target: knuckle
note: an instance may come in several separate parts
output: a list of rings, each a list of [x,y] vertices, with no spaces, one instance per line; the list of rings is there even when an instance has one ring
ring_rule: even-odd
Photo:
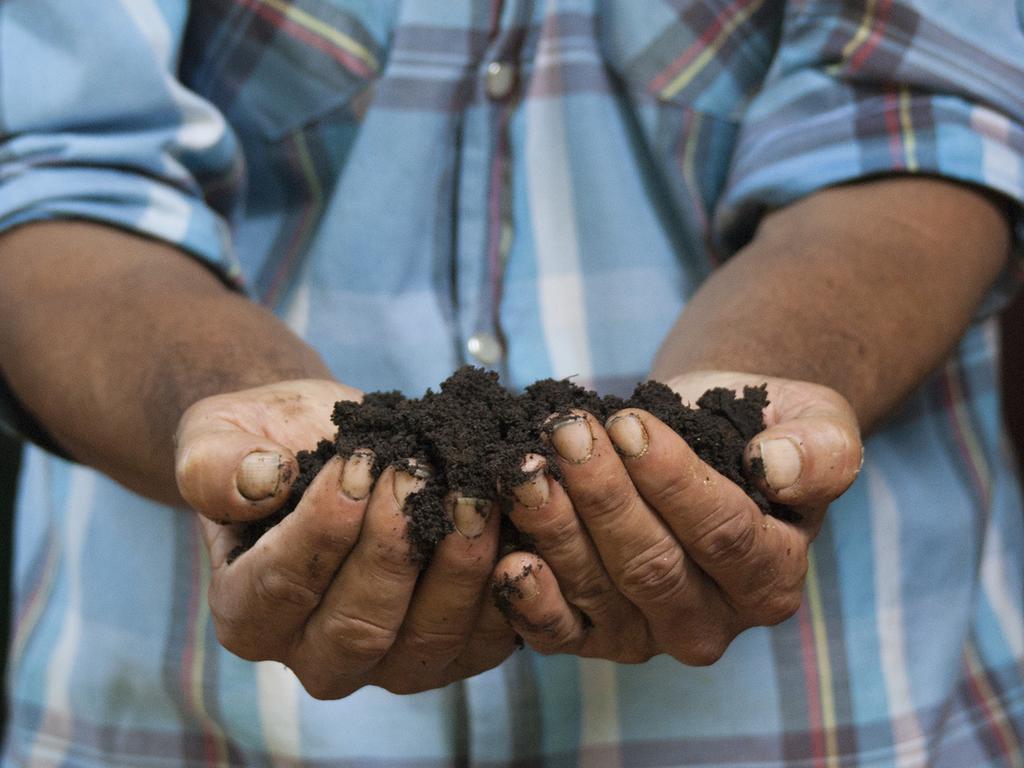
[[[581,642],[574,622],[556,612],[550,611],[528,621],[522,618],[518,621],[513,621],[513,625],[517,627],[535,651],[543,655],[549,655],[573,652]]]
[[[772,626],[782,623],[796,614],[802,603],[802,593],[794,591],[775,592],[763,600],[757,609],[757,623],[766,626]]]
[[[427,689],[427,686],[410,677],[398,676],[381,684],[382,688],[392,694],[401,696],[405,696],[415,694]]]
[[[412,670],[406,665],[391,670],[379,679],[374,680],[374,684],[395,695],[406,696],[437,688],[451,680],[451,676],[446,671],[426,670]]]
[[[214,613],[213,616],[215,633],[219,644],[231,653],[247,661],[264,661],[270,658],[269,654],[261,652],[249,633],[242,631],[238,625],[220,618]]]
[[[478,595],[482,594],[492,574],[494,564],[492,558],[476,555],[469,557],[454,558],[449,556],[441,556],[437,553],[429,568],[442,578],[450,592],[469,595]],[[472,601],[468,596],[466,601]]]
[[[660,474],[649,479],[651,486],[645,490],[645,496],[656,509],[663,510],[685,509],[693,505],[696,485],[698,481],[698,476],[703,479],[707,472],[693,467],[688,467],[676,472]]]
[[[618,580],[621,591],[629,597],[641,603],[658,603],[677,593],[685,579],[685,568],[683,552],[672,537],[666,535],[658,543],[627,561],[623,566],[618,576]]]
[[[601,573],[588,573],[571,586],[567,586],[564,590],[566,600],[586,613],[592,613],[603,612],[609,605],[615,594],[609,580]]]
[[[245,613],[235,600],[229,599],[222,588],[211,587],[208,594],[208,604],[216,636],[220,645],[233,654],[248,661],[262,661],[278,658],[279,652],[277,636],[260,630],[254,616]]]
[[[657,654],[648,631],[644,628],[637,628],[632,632],[626,631],[621,638],[620,636],[614,659],[619,663],[630,664],[641,664],[647,662]]]
[[[806,570],[806,558],[793,570],[786,568],[780,568],[778,563],[769,557],[761,558],[761,567],[751,567],[751,575],[746,588],[730,596],[729,600],[740,615],[744,617],[749,626],[772,626],[788,619],[799,610],[803,599],[803,583]]]
[[[254,571],[252,579],[252,590],[258,604],[291,606],[305,613],[311,613],[320,602],[320,594],[299,577],[280,567],[266,567]]]
[[[656,654],[651,650],[647,648],[625,648],[619,652],[616,658],[616,662],[624,664],[642,664],[647,662],[653,658]]]
[[[322,701],[330,701],[344,698],[357,690],[359,686],[354,686],[350,683],[344,683],[322,674],[309,675],[296,673],[299,680],[308,694],[315,699]]]
[[[418,573],[418,567],[413,559],[408,540],[403,536],[400,540],[379,542],[374,548],[370,558],[370,566],[378,575],[391,582],[403,582]]]
[[[747,515],[740,511],[715,511],[706,518],[714,521],[709,528],[698,536],[694,542],[695,549],[701,553],[708,564],[712,567],[731,565],[744,562],[751,556],[757,542],[757,527],[749,520]]]
[[[371,666],[385,656],[395,642],[396,630],[377,624],[372,621],[335,610],[325,618],[323,630],[329,645],[346,666]]]
[[[501,624],[476,630],[467,648],[459,657],[466,657],[470,659],[486,658],[488,659],[496,655],[503,659],[515,646],[517,634],[508,623]]]
[[[681,650],[677,656],[678,660],[689,666],[700,667],[712,666],[724,655],[729,643],[719,640],[703,640],[692,644]]]
[[[605,480],[588,480],[587,491],[579,501],[578,508],[580,514],[590,522],[611,525],[616,518],[630,511],[637,502],[637,495],[634,487],[630,482],[615,477]],[[571,486],[569,496],[573,495]]]
[[[533,531],[527,531],[533,538],[539,548],[550,557],[557,558],[567,552],[571,552],[580,546],[581,538],[580,526],[577,518],[573,514],[564,516],[556,516],[546,519],[532,527]],[[534,518],[542,518],[539,514]]]
[[[462,633],[423,627],[419,627],[409,631],[402,641],[404,647],[403,652],[419,662],[423,666],[450,660],[456,656],[465,644],[466,638]]]
[[[803,602],[803,594],[796,590],[766,591],[755,600],[746,605],[743,612],[749,616],[750,624],[754,626],[772,627],[785,621],[797,612]]]

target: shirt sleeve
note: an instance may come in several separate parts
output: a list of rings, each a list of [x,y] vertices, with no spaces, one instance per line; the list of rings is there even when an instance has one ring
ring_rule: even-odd
[[[230,281],[240,275],[232,253],[226,217],[234,200],[230,192],[240,174],[241,163],[233,135],[216,109],[177,83],[175,68],[187,18],[187,1],[159,2],[155,0],[5,0],[0,5],[0,232],[31,221],[71,218],[95,220],[173,244],[205,261]],[[216,187],[218,207],[208,204],[204,192]]]
[[[951,3],[945,0],[806,0],[788,3],[775,58],[766,81],[744,116],[728,182],[716,215],[716,236],[724,251],[733,252],[750,239],[762,214],[827,186],[883,174],[902,173],[939,175],[995,191],[1016,202],[1019,223],[1024,188],[1024,31],[1014,3],[996,0]],[[1017,223],[1018,242],[1024,231]]]
[[[187,20],[188,3],[184,0],[3,0],[0,4],[0,232],[37,220],[88,219],[173,244],[204,262],[230,284],[239,285],[240,272],[232,252],[227,216],[233,205],[242,166],[236,140],[217,110],[181,85],[174,75]],[[53,444],[0,381],[0,423],[54,450]]]

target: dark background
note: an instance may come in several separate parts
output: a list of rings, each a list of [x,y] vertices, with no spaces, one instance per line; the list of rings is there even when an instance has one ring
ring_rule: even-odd
[[[10,587],[10,564],[12,536],[12,504],[16,474],[20,463],[21,444],[0,431],[0,683],[5,682],[5,664],[8,645],[8,622]],[[6,720],[6,697],[0,698],[0,733],[2,733]]]

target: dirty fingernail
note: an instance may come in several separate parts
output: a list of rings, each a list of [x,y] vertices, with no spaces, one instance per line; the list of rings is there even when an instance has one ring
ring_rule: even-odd
[[[258,451],[249,454],[243,458],[236,473],[236,487],[242,496],[251,501],[258,501],[274,496],[280,487],[286,466],[281,455],[276,452]]]
[[[405,502],[410,495],[423,489],[430,474],[429,470],[413,461],[408,461],[403,468],[396,471],[393,484],[395,497],[400,507],[404,507]]]
[[[453,516],[455,528],[460,534],[469,539],[474,539],[480,536],[483,532],[491,512],[492,505],[491,500],[471,497],[456,497],[454,505]]]
[[[514,595],[517,600],[524,601],[533,599],[540,592],[540,585],[533,568],[527,568],[514,581],[515,586]]]
[[[524,482],[512,488],[512,492],[520,504],[531,509],[538,509],[548,502],[549,495],[548,477],[544,471],[545,463],[543,457],[536,454],[529,454],[521,465],[521,471],[527,478]]]
[[[799,478],[802,471],[802,457],[798,446],[790,438],[777,438],[760,442],[760,449],[766,483],[775,491],[781,491],[795,484]]]
[[[372,470],[375,454],[367,449],[360,449],[353,452],[346,462],[342,474],[340,486],[342,493],[353,500],[362,500],[369,495],[372,485]]]
[[[649,435],[641,420],[634,413],[615,415],[607,424],[606,429],[611,440],[618,453],[627,458],[639,458],[647,453],[649,446]]]
[[[579,464],[585,463],[592,456],[594,439],[590,426],[586,418],[574,415],[557,420],[548,427],[552,444],[561,458],[572,463]]]

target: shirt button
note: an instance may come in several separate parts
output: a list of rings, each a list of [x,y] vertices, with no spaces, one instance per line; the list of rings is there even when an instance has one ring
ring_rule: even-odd
[[[488,64],[485,79],[485,89],[487,94],[491,99],[500,100],[509,96],[515,87],[517,74],[516,68],[513,64],[506,62],[493,61]]]
[[[467,350],[476,360],[485,365],[492,365],[496,363],[502,358],[504,351],[502,344],[494,335],[486,332],[480,332],[472,335],[467,342]]]

